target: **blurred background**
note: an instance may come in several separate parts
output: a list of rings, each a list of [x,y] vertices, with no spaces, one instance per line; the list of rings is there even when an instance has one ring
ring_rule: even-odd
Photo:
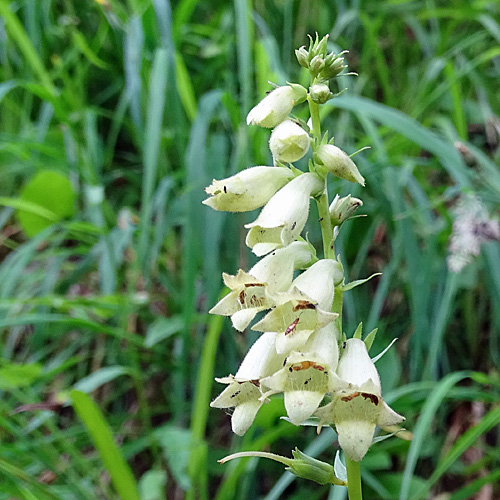
[[[253,426],[242,439],[232,434],[228,415],[207,405],[223,387],[212,379],[234,372],[257,333],[235,333],[228,319],[207,315],[223,288],[221,273],[247,269],[257,260],[245,246],[243,225],[257,214],[220,214],[201,204],[204,185],[253,165],[270,165],[269,131],[244,124],[247,112],[272,88],[268,83],[307,82],[305,72],[296,62],[293,50],[308,43],[307,35],[330,34],[330,51],[350,50],[345,59],[356,76],[342,76],[333,82],[332,91],[348,90],[325,107],[323,125],[347,153],[372,146],[355,157],[367,187],[332,179],[329,193],[361,197],[365,216],[346,223],[336,244],[350,281],[380,272],[384,274],[345,294],[344,329],[349,337],[362,320],[365,332],[380,328],[371,355],[379,354],[395,336],[399,342],[377,363],[387,403],[406,416],[412,442],[393,437],[374,446],[362,464],[365,499],[493,500],[500,498],[500,258],[498,221],[500,188],[500,4],[493,0],[391,0],[385,1],[227,0],[92,0],[0,0],[0,326],[2,335],[0,369],[0,499],[244,500],[249,499],[345,499],[345,488],[316,485],[289,475],[280,464],[252,459],[216,464],[226,454],[251,448],[289,455],[294,446],[331,463],[338,448],[335,433],[294,426],[282,420],[283,402],[278,398],[262,408]],[[320,243],[317,224],[309,225],[309,240]],[[296,108],[297,116],[306,117],[306,108]]]

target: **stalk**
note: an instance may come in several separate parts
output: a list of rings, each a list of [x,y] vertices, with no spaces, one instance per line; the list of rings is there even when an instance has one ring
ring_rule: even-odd
[[[348,490],[349,500],[362,500],[361,478],[360,469],[360,462],[353,461],[349,457],[345,456],[347,471],[347,483]]]

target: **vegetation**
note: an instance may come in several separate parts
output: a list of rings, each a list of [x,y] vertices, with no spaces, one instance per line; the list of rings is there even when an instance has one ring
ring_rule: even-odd
[[[283,472],[281,465],[252,459],[220,465],[216,461],[231,452],[252,449],[288,454],[292,445],[331,464],[337,448],[334,434],[280,421],[284,405],[279,398],[262,407],[253,426],[242,439],[231,434],[229,416],[208,406],[220,389],[212,380],[234,372],[256,333],[235,333],[229,320],[207,314],[222,292],[221,273],[250,268],[256,259],[246,248],[241,227],[255,215],[224,216],[201,204],[204,186],[252,165],[270,165],[269,132],[243,123],[248,112],[274,84],[306,80],[293,62],[293,49],[307,43],[307,34],[330,34],[331,51],[347,50],[349,69],[361,75],[338,78],[339,90],[348,87],[323,117],[324,125],[349,154],[367,145],[373,149],[355,157],[367,187],[332,181],[329,192],[362,194],[364,217],[347,222],[337,242],[349,280],[361,279],[380,271],[383,275],[344,295],[344,331],[353,332],[361,318],[366,332],[380,328],[371,353],[380,353],[395,336],[400,340],[377,364],[388,405],[405,416],[412,442],[393,438],[376,445],[361,462],[365,499],[415,500],[440,497],[451,500],[500,497],[500,290],[499,243],[488,236],[474,261],[455,273],[448,269],[447,256],[458,200],[475,195],[492,218],[498,217],[500,142],[500,5],[493,0],[338,1],[243,0],[212,2],[153,0],[97,0],[93,2],[0,0],[0,258],[0,325],[2,329],[0,376],[0,498],[39,499],[260,499],[345,498],[345,488],[315,485]],[[322,235],[311,224],[309,240],[318,243]]]

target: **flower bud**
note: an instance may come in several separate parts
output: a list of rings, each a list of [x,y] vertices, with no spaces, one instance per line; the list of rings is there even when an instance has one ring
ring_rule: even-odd
[[[325,66],[325,61],[321,55],[317,55],[312,58],[312,59],[309,65],[310,72],[314,75],[317,75]]]
[[[308,217],[310,196],[319,192],[323,187],[323,183],[314,174],[304,173],[292,180],[272,197],[254,222],[246,225],[250,230],[247,235],[246,243],[256,255],[261,256],[266,254],[275,249],[286,246],[297,239],[304,227]]]
[[[279,87],[272,91],[253,108],[249,113],[247,117],[247,125],[253,124],[268,128],[273,128],[286,119],[295,105],[305,101],[307,94],[307,90],[299,84],[290,84],[285,86]]]
[[[344,482],[337,478],[335,475],[333,466],[324,462],[318,460],[305,454],[297,448],[292,453],[294,458],[291,462],[287,469],[295,475],[299,477],[314,481],[322,485],[329,484],[344,484]]]
[[[309,55],[307,50],[306,50],[304,45],[297,50],[295,50],[295,54],[299,63],[302,67],[307,68],[309,67],[308,55]]]
[[[287,168],[261,166],[257,166],[242,171],[231,177],[220,180],[213,180],[211,185],[204,189],[211,196],[202,202],[216,210],[222,211],[239,212],[250,211],[265,205],[274,194],[293,178],[293,173]]]
[[[363,201],[350,195],[340,198],[337,194],[329,207],[329,211],[331,218],[333,226],[340,226],[344,222],[353,216],[358,207],[363,205]]]
[[[358,169],[348,155],[339,148],[330,144],[325,144],[319,146],[315,156],[316,161],[326,167],[328,171],[337,176],[351,182],[357,182],[364,186],[365,182]]]
[[[348,66],[344,64],[344,57],[337,56],[332,53],[327,56],[325,67],[321,73],[321,77],[326,80],[336,77],[340,73]]]
[[[331,93],[328,85],[322,83],[320,84],[316,84],[312,86],[309,90],[309,94],[314,102],[320,104],[324,104],[330,99]]]
[[[327,44],[329,37],[328,33],[320,40],[318,44],[317,43],[316,54],[322,55],[320,56],[325,57],[327,52]]]
[[[270,149],[274,158],[278,161],[291,163],[300,160],[308,151],[310,143],[310,138],[308,133],[301,127],[292,120],[286,120],[281,123],[272,131],[269,143]]]

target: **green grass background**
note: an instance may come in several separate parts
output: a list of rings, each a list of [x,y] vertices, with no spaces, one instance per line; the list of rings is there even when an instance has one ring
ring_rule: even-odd
[[[362,197],[365,216],[344,226],[338,245],[350,280],[381,272],[383,276],[345,294],[344,327],[349,336],[361,320],[366,330],[380,328],[372,353],[378,353],[396,336],[400,340],[378,364],[387,403],[407,417],[406,428],[414,433],[412,442],[392,438],[374,446],[362,464],[365,499],[426,500],[494,499],[500,497],[500,255],[498,242],[485,244],[479,257],[459,274],[447,272],[446,256],[452,221],[452,205],[461,193],[476,193],[497,217],[500,192],[500,4],[493,0],[392,0],[386,1],[228,0],[99,0],[0,0],[0,391],[0,499],[216,499],[344,499],[345,488],[318,486],[284,473],[281,465],[250,459],[221,466],[215,461],[232,451],[266,449],[289,456],[294,446],[332,463],[336,449],[335,433],[294,426],[280,419],[284,406],[279,398],[262,408],[253,427],[242,439],[231,434],[229,416],[207,405],[221,388],[212,378],[234,372],[256,333],[235,334],[228,320],[206,314],[222,291],[221,273],[247,269],[256,259],[246,250],[242,225],[254,216],[217,213],[200,204],[209,182],[254,165],[269,165],[268,131],[244,125],[247,112],[270,88],[267,82],[306,81],[292,50],[307,43],[307,34],[330,34],[330,50],[348,50],[347,63],[360,76],[338,78],[338,89],[350,89],[326,108],[323,124],[347,153],[368,145],[372,148],[356,157],[367,188],[332,180],[330,192]],[[319,242],[318,227],[308,227],[310,241]],[[33,188],[34,179],[49,169],[52,173]]]

